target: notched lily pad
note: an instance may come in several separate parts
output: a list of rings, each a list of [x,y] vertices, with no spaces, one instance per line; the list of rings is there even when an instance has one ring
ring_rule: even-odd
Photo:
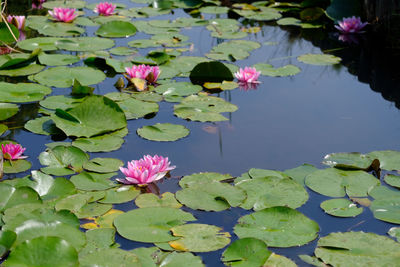
[[[342,217],[354,217],[362,213],[363,212],[363,208],[358,208],[357,205],[347,199],[331,199],[325,201],[320,204],[321,208],[327,213],[333,216]]]
[[[185,127],[182,125],[173,124],[167,123],[156,123],[158,124],[147,126],[142,126],[144,127],[138,129],[137,131],[138,135],[142,137],[143,138],[154,141],[175,141],[179,139],[183,138],[189,135],[189,130]]]

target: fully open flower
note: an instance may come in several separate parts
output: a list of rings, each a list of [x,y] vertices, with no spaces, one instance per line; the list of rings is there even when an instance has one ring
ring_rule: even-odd
[[[158,77],[160,73],[160,70],[158,66],[152,66],[141,64],[143,65],[135,65],[130,68],[128,67],[125,68],[127,75],[128,80],[135,78],[137,78],[145,80],[149,83],[152,84],[156,82]]]
[[[116,7],[117,6],[108,2],[103,2],[98,4],[97,5],[94,10],[94,12],[98,13],[99,15],[108,16],[112,15]]]
[[[2,149],[4,159],[12,160],[21,159],[27,158],[27,156],[22,156],[23,152],[27,149],[25,148],[18,144],[13,144],[9,143],[11,144],[2,144],[1,147],[1,151]]]
[[[75,12],[76,10],[72,8],[68,8],[58,7],[59,8],[54,8],[53,11],[48,11],[51,16],[58,21],[63,22],[69,23],[73,21],[77,16],[77,15]]]
[[[336,28],[343,33],[347,34],[352,33],[360,33],[361,31],[368,23],[362,23],[360,18],[358,17],[352,16],[354,17],[344,18],[343,19],[343,20],[338,22],[339,25],[335,25],[335,29]]]
[[[168,161],[168,157],[164,157],[156,155],[155,156],[146,155],[142,159],[138,160],[134,160],[128,163],[128,168],[120,167],[121,172],[126,176],[125,179],[116,179],[120,182],[126,184],[132,184],[145,185],[153,182],[162,178],[171,170],[175,169],[175,166],[170,166],[170,162]]]
[[[237,78],[240,83],[259,83],[258,78],[261,73],[261,72],[256,70],[256,68],[252,67],[245,67],[244,69],[240,68],[238,72],[235,73],[235,77]]]
[[[12,24],[18,28],[19,30],[23,30],[25,26],[25,16],[20,16],[11,15],[7,16],[7,22]]]

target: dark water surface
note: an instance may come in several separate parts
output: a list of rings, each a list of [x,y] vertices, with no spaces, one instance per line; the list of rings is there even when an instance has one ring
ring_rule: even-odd
[[[261,32],[249,35],[246,39],[261,42],[274,42],[276,45],[264,45],[251,53],[250,58],[233,63],[242,67],[260,63],[270,63],[276,67],[293,64],[301,68],[301,72],[295,76],[282,78],[262,77],[257,90],[245,91],[238,89],[222,92],[219,96],[240,107],[236,112],[227,115],[230,121],[215,123],[201,123],[182,120],[173,115],[173,103],[161,102],[159,111],[154,118],[128,121],[129,132],[121,149],[107,153],[94,153],[92,157],[108,157],[119,158],[125,162],[139,158],[146,154],[168,156],[176,168],[170,175],[178,177],[198,172],[214,171],[239,176],[251,168],[282,170],[297,167],[305,162],[320,167],[324,155],[334,152],[358,152],[365,153],[375,150],[400,150],[400,111],[396,106],[400,99],[396,94],[400,77],[394,68],[382,63],[386,58],[393,59],[392,52],[374,40],[374,36],[365,36],[358,46],[350,47],[336,40],[335,35],[312,30],[302,32],[298,29],[282,28],[270,24],[263,26]],[[310,198],[306,205],[297,209],[320,224],[320,235],[324,236],[331,232],[352,230],[373,232],[384,235],[394,225],[374,219],[368,208],[361,215],[350,219],[336,218],[324,213],[319,206],[322,201],[329,198],[314,193],[309,190]],[[51,137],[36,135],[22,129],[23,124],[36,114],[37,104],[24,105],[24,114],[16,124],[17,128],[6,139],[13,139],[28,148],[25,153],[33,164],[32,170],[42,167],[36,158],[46,148],[44,144],[52,142]],[[185,125],[191,132],[189,136],[179,141],[162,143],[145,140],[136,135],[136,128],[151,124],[169,122]],[[232,230],[239,217],[250,212],[237,208],[216,213],[190,210],[200,222],[219,226],[232,233],[232,239],[237,239]],[[183,55],[202,56],[221,41],[211,37],[209,31],[203,27],[184,29],[180,32],[190,37],[189,42],[194,43],[194,50]],[[342,57],[345,65],[329,66],[311,66],[297,61],[296,56],[308,53],[321,53],[321,49],[334,50],[334,54]],[[301,247],[280,249],[270,248],[275,252],[289,257],[300,266],[308,266],[296,256],[302,254],[311,255],[316,245],[315,241]],[[209,253],[198,253],[207,266],[223,266],[219,259],[223,250]],[[117,91],[113,86],[119,75],[96,86],[94,94],[103,94]],[[176,192],[178,179],[173,178],[159,183],[160,191]],[[117,237],[124,250],[144,245]],[[127,39],[116,39],[119,47],[134,39],[146,38],[146,34],[139,33]],[[153,17],[149,19],[165,19],[190,16],[180,10],[173,15]],[[132,202],[117,206],[126,210],[135,207]],[[68,94],[69,90],[55,88],[53,94]],[[87,27],[87,32],[90,36],[97,27]],[[122,0],[117,2],[133,6],[139,5]],[[140,49],[140,55],[145,55],[150,49]],[[90,11],[85,10],[87,15],[91,15]],[[205,18],[214,18],[214,14]]]

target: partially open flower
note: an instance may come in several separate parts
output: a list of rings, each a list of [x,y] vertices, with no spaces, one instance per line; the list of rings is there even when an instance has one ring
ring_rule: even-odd
[[[234,74],[237,79],[238,79],[239,83],[259,83],[258,78],[261,73],[261,72],[256,70],[256,68],[252,67],[245,67],[244,69],[240,68],[239,71]]]
[[[2,149],[4,159],[12,160],[23,159],[28,157],[26,156],[22,156],[23,152],[27,149],[25,148],[18,144],[13,144],[9,143],[11,144],[2,144],[1,147],[1,151]]]
[[[97,5],[94,10],[94,12],[100,14],[98,15],[108,16],[112,15],[116,7],[117,6],[108,2],[103,2],[98,4]]]
[[[138,160],[134,160],[128,163],[128,168],[120,167],[121,172],[126,176],[125,179],[117,179],[117,181],[125,184],[129,184],[146,185],[162,178],[171,170],[175,169],[175,166],[170,166],[170,162],[168,161],[168,157],[164,157],[156,155],[155,156],[145,155],[142,159]]]
[[[129,67],[125,67],[126,73],[125,77],[129,80],[128,81],[135,84],[135,79],[140,79],[150,84],[154,84],[157,80],[159,76],[160,72],[160,70],[158,66],[152,66],[141,64],[143,65],[135,65],[130,68]],[[143,89],[142,88],[138,88],[138,90],[143,90],[146,86],[144,86]]]
[[[20,16],[11,15],[7,16],[7,22],[12,24],[18,28],[19,30],[23,30],[25,26],[25,16]]]
[[[338,22],[339,25],[335,25],[335,29],[336,28],[341,32],[345,34],[354,33],[360,33],[361,31],[368,23],[362,23],[360,18],[358,17],[352,16],[354,17],[344,18],[343,19],[343,20]]]
[[[51,16],[58,21],[68,23],[72,22],[77,16],[77,15],[75,12],[76,10],[72,8],[68,8],[58,7],[59,8],[54,8],[53,11],[48,11]]]

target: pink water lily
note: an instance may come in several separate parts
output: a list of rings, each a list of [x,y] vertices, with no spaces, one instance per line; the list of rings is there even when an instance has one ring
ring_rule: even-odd
[[[125,184],[129,184],[146,185],[153,182],[163,178],[169,171],[175,169],[175,166],[170,166],[170,161],[169,163],[168,157],[164,157],[156,155],[155,156],[146,155],[142,159],[138,160],[133,160],[127,163],[127,168],[120,167],[120,171],[126,176],[125,179],[117,179],[117,181]]]
[[[11,144],[2,144],[1,147],[1,151],[2,149],[4,159],[12,160],[23,159],[28,157],[26,156],[22,156],[23,152],[27,149],[25,148],[18,144],[13,144],[9,143]]]
[[[72,22],[77,16],[77,15],[75,12],[76,10],[72,8],[68,8],[59,7],[55,8],[54,7],[53,11],[48,11],[51,16],[58,21],[68,23]]]
[[[94,12],[100,14],[98,15],[108,16],[112,15],[116,7],[117,6],[108,2],[103,2],[101,3],[100,3],[95,7]]]
[[[245,67],[244,69],[240,68],[239,71],[234,74],[240,83],[259,83],[258,78],[261,73],[261,72],[256,70],[256,68],[252,67]]]
[[[135,65],[130,68],[128,67],[125,68],[128,80],[135,78],[146,80],[148,83],[153,84],[156,82],[159,76],[160,72],[160,70],[158,66],[152,66],[141,64],[143,65]]]
[[[23,30],[25,26],[25,16],[20,16],[11,15],[7,16],[7,22],[12,24],[18,28],[19,30]]]
[[[354,17],[343,18],[343,20],[338,22],[339,25],[335,25],[335,29],[336,28],[341,32],[346,34],[353,33],[360,33],[361,31],[368,23],[362,23],[360,18],[358,17],[352,16]]]

